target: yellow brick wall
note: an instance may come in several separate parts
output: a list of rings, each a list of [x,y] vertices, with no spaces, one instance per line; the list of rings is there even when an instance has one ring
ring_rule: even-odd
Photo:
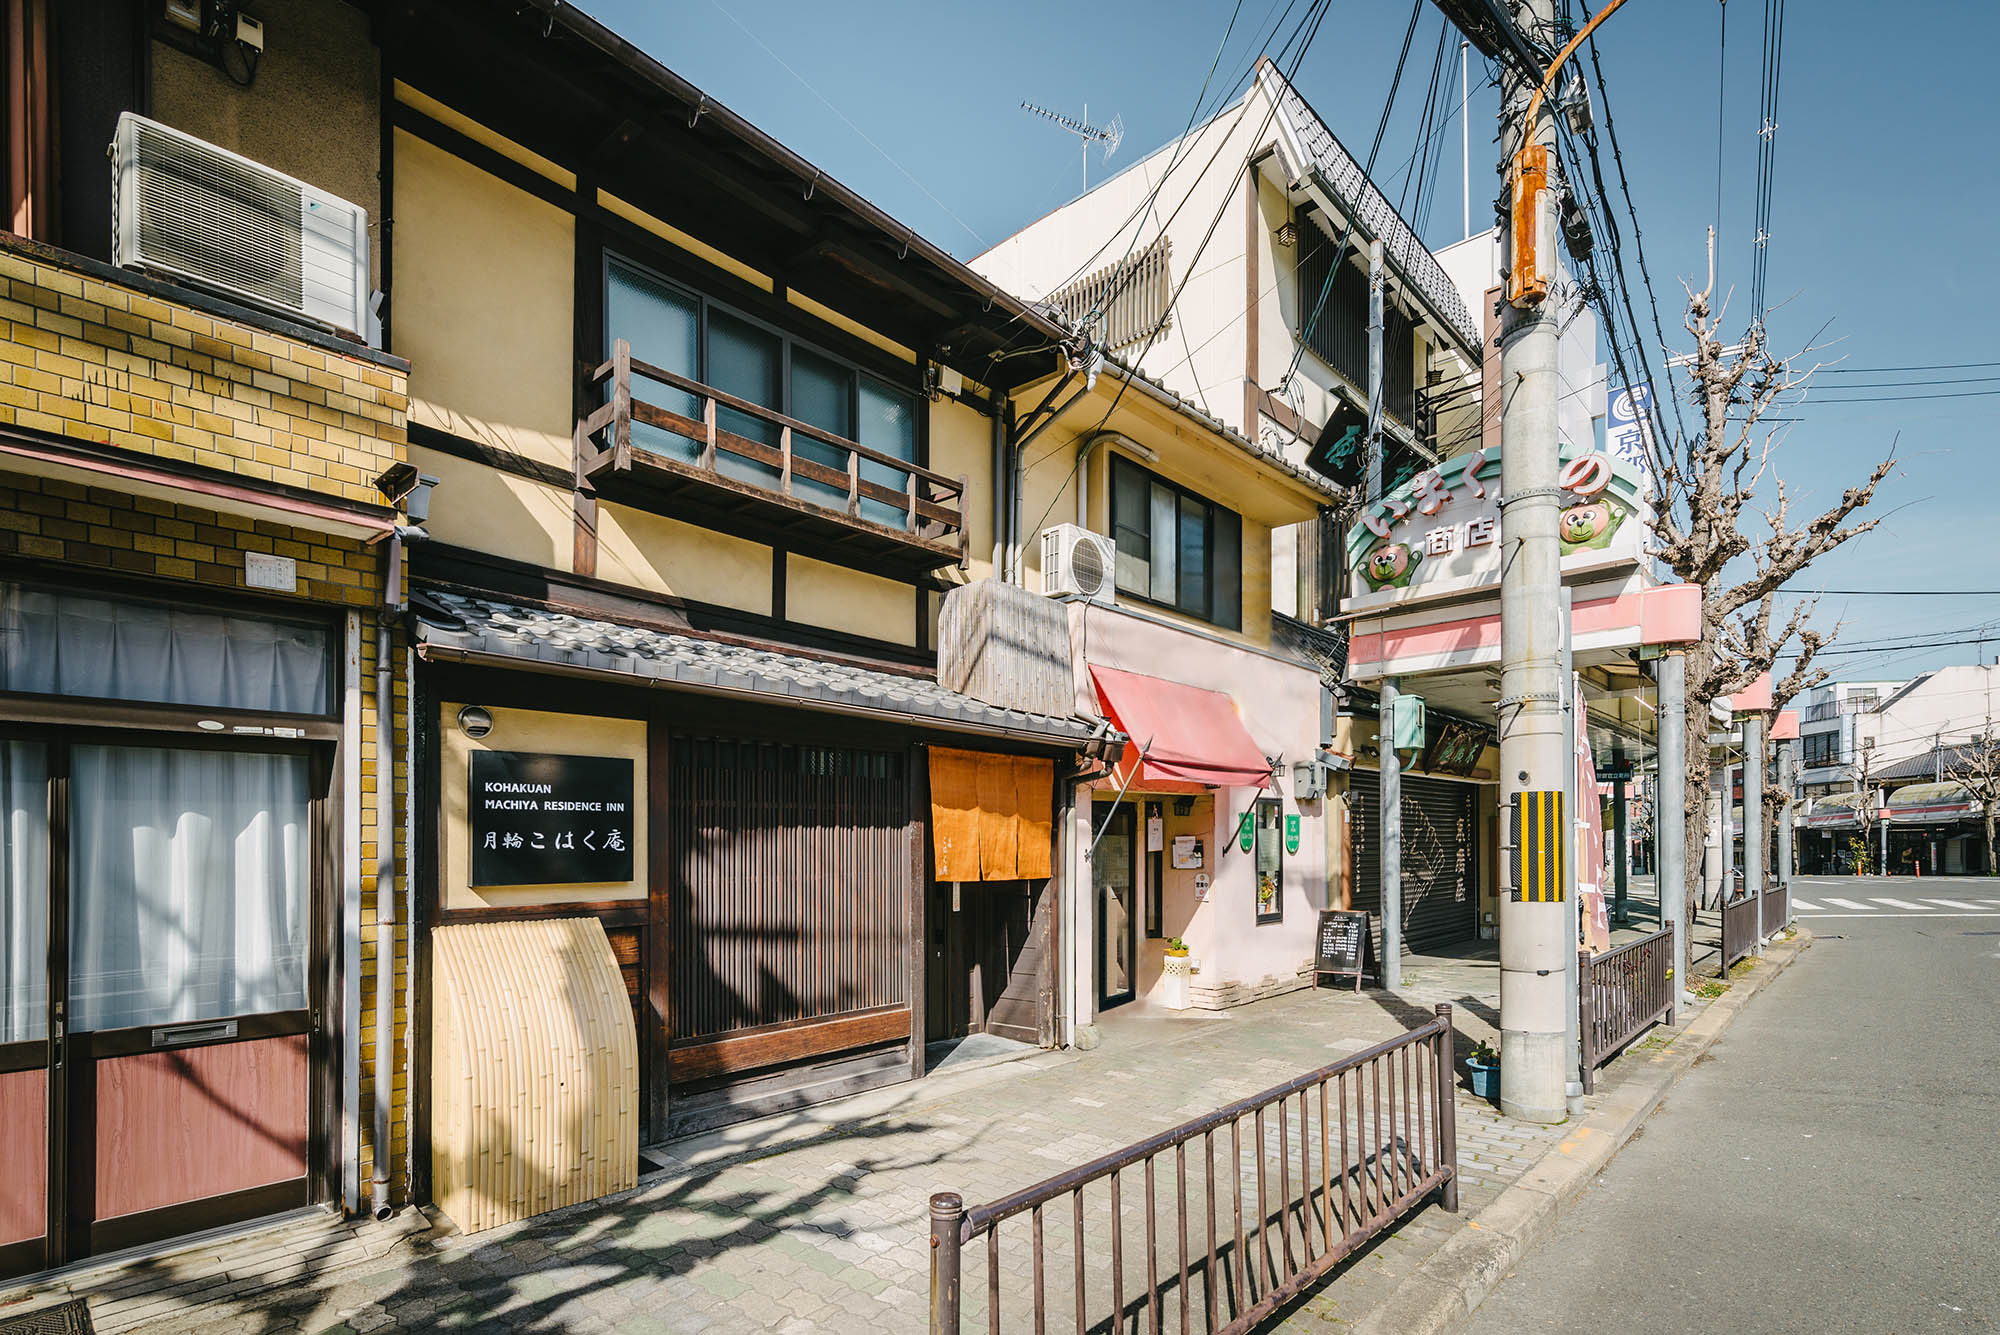
[[[377,789],[374,675],[379,630],[373,612],[383,595],[381,551],[360,541],[60,480],[0,471],[0,561],[15,556],[146,578],[182,581],[203,591],[244,589],[244,554],[254,552],[292,556],[298,563],[297,602],[358,611],[362,627],[360,768],[362,785],[360,871],[362,897],[361,1008],[348,1022],[357,1025],[361,1043],[360,1194],[365,1203],[373,1167],[373,1007],[380,970],[375,955],[376,902],[374,801]],[[407,1007],[408,926],[401,873],[390,891],[397,896],[396,947],[390,970],[394,980],[396,1044],[391,1156],[392,1188],[397,1202],[408,1200]],[[395,835],[398,872],[407,867],[404,827],[408,788],[404,640],[398,636],[393,658]],[[336,987],[327,1007],[337,1014],[343,1003]],[[341,882],[327,888],[338,903]],[[344,1075],[335,1072],[335,1089],[344,1088]]]
[[[216,317],[14,250],[0,250],[0,424],[37,430],[162,459],[205,465],[251,479],[294,486],[356,502],[380,503],[372,479],[403,456],[408,397],[403,373],[242,323]]]

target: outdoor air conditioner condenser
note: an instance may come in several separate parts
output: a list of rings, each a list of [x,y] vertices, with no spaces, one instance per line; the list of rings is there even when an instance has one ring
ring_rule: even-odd
[[[1042,534],[1043,592],[1051,596],[1080,598],[1106,605],[1115,605],[1115,547],[1109,539],[1074,524],[1060,524],[1044,530]]]
[[[190,283],[350,335],[365,338],[370,327],[367,214],[362,208],[258,163],[128,111],[119,118],[113,145],[113,263]]]

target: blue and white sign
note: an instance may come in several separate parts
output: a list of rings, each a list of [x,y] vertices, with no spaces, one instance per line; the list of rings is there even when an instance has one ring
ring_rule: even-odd
[[[1654,404],[1649,382],[1639,382],[1612,394],[1608,402],[1605,435],[1605,449],[1612,457],[1628,463],[1638,471],[1644,481],[1644,493],[1650,497],[1654,489],[1650,463],[1652,439],[1651,421]]]

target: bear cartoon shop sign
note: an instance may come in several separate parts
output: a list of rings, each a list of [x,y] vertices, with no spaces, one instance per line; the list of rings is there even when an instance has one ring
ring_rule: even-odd
[[[1420,473],[1366,508],[1346,537],[1346,555],[1358,592],[1343,601],[1344,610],[1361,610],[1498,584],[1501,526],[1499,450],[1473,450]],[[1563,492],[1558,534],[1565,573],[1639,562],[1647,526],[1640,473],[1629,463],[1593,449],[1565,445],[1558,482]]]

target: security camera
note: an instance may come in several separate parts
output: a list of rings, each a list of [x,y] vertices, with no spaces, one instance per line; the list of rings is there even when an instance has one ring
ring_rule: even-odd
[[[412,524],[422,524],[427,520],[431,489],[439,483],[439,478],[422,473],[412,464],[403,462],[392,465],[375,479],[375,486],[391,505],[403,510]]]

